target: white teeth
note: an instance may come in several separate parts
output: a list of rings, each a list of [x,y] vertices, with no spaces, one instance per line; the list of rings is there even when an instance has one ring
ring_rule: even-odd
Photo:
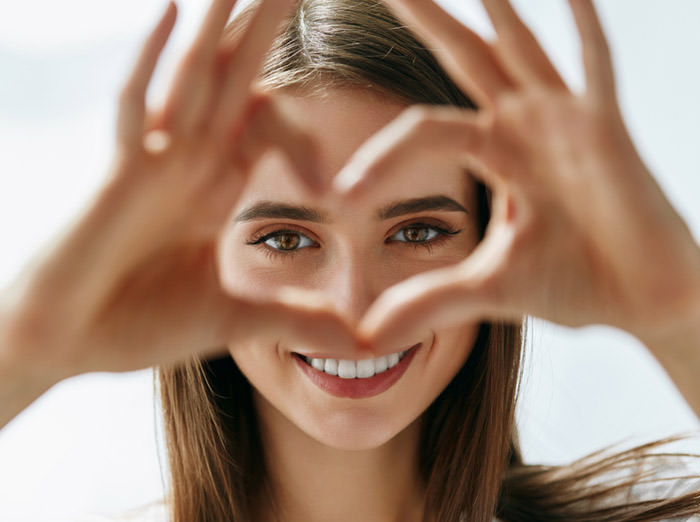
[[[388,355],[388,367],[391,368],[394,366],[399,363],[400,358],[398,353],[395,353]]]
[[[356,376],[356,365],[354,361],[346,360],[340,360],[338,363],[338,376],[345,379],[354,379]]]
[[[331,375],[337,375],[338,373],[338,361],[334,359],[326,359],[323,371]]]
[[[383,356],[373,360],[374,366],[374,373],[381,373],[387,370],[388,368],[388,358],[387,356]]]
[[[408,351],[395,353],[372,359],[366,359],[357,361],[349,360],[326,359],[318,358],[310,358],[302,356],[305,361],[317,370],[346,379],[363,378],[368,378],[385,371],[396,366]]]
[[[374,363],[372,359],[368,359],[364,360],[360,360],[356,362],[356,378],[365,378],[372,377],[375,373],[374,367]]]

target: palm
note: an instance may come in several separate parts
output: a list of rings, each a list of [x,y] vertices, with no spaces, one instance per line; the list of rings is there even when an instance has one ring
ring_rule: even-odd
[[[160,249],[121,279],[108,294],[87,325],[86,337],[96,346],[102,346],[99,363],[84,356],[76,364],[83,364],[89,369],[99,364],[117,370],[129,370],[178,360],[189,353],[196,347],[204,353],[222,349],[226,324],[218,324],[211,319],[219,317],[221,308],[231,310],[235,301],[223,294],[218,281],[213,247],[209,244],[184,244]]]

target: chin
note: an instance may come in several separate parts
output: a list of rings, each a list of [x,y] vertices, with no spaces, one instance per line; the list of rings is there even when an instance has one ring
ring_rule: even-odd
[[[409,426],[413,424],[414,419],[392,419],[382,412],[356,406],[351,406],[346,409],[329,414],[324,413],[322,418],[315,422],[298,423],[297,426],[308,435],[320,443],[331,448],[350,451],[356,451],[371,450],[382,446],[403,432]],[[310,417],[306,417],[307,422]]]

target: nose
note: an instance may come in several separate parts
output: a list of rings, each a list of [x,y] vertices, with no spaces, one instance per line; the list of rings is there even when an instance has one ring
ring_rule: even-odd
[[[378,266],[373,268],[369,256],[358,253],[341,255],[326,268],[326,274],[322,279],[323,291],[329,302],[333,304],[336,312],[353,326],[359,322],[371,304],[387,285],[381,280],[383,271]]]

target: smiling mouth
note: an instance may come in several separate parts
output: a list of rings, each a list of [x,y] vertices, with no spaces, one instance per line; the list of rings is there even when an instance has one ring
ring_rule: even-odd
[[[344,379],[357,379],[369,378],[373,376],[384,372],[396,366],[409,350],[390,354],[376,358],[356,361],[351,360],[312,358],[299,354],[302,360],[317,370],[333,376],[337,376]]]
[[[419,343],[406,350],[371,359],[359,360],[360,361],[325,358],[314,358],[297,353],[292,353],[303,373],[307,375],[314,384],[331,395],[348,398],[364,398],[379,394],[391,387],[403,375],[421,344]]]

